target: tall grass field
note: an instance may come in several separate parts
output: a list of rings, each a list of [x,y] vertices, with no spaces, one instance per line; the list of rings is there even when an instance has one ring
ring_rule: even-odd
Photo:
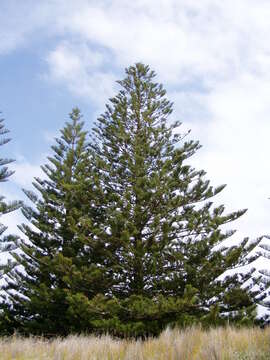
[[[257,360],[270,359],[270,327],[263,330],[258,328],[246,329],[237,329],[229,327],[204,331],[198,328],[191,328],[183,331],[175,330],[167,330],[162,333],[159,338],[149,339],[145,341],[137,340],[122,340],[114,339],[109,336],[96,337],[94,336],[72,336],[62,339],[47,340],[40,338],[21,338],[16,336],[0,339],[0,360],[96,360],[190,360],[194,359],[207,360],[231,360],[235,359],[242,360]]]

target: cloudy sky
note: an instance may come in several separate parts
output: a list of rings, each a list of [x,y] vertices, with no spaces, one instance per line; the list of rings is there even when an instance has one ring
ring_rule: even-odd
[[[174,106],[173,118],[183,121],[182,131],[191,129],[190,138],[200,141],[203,146],[190,162],[195,166],[205,169],[213,185],[227,184],[226,188],[215,202],[224,204],[229,211],[248,207],[248,213],[232,226],[237,229],[236,240],[246,236],[253,238],[270,232],[270,164],[269,160],[270,148],[270,4],[269,0],[149,0],[145,1],[105,0],[94,1],[86,0],[0,0],[0,67],[1,71],[0,106],[6,125],[11,131],[12,142],[1,149],[3,155],[17,159],[12,168],[17,171],[8,184],[2,184],[2,192],[10,199],[24,199],[21,188],[30,187],[34,176],[40,175],[40,166],[48,156],[53,139],[67,119],[72,107],[79,106],[83,112],[86,126],[90,129],[97,115],[103,111],[105,103],[118,90],[114,81],[123,77],[125,67],[139,61],[149,64],[158,74],[157,80],[163,83]],[[5,220],[12,232],[16,231],[15,224],[22,221],[18,213]]]

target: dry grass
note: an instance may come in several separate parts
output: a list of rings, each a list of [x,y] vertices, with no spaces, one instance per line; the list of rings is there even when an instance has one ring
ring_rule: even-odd
[[[0,341],[0,360],[7,360],[106,360],[193,360],[262,360],[270,359],[270,328],[263,330],[258,328],[237,330],[229,327],[227,328],[213,329],[209,331],[203,331],[198,328],[191,328],[184,331],[170,330],[165,330],[158,339],[150,339],[144,342],[140,341],[117,340],[107,336],[98,337],[90,336],[86,337],[82,336],[73,336],[63,339],[56,339],[49,341],[38,338],[23,339],[15,336],[10,338],[2,338]]]

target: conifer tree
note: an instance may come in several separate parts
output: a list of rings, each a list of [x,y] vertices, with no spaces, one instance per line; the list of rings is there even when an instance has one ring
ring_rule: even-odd
[[[258,243],[249,244],[246,238],[237,246],[226,247],[222,242],[232,235],[233,231],[223,231],[221,226],[235,220],[244,214],[245,210],[225,214],[224,205],[214,207],[211,199],[223,189],[224,185],[214,189],[205,178],[205,172],[194,168],[186,162],[201,147],[197,142],[185,140],[185,135],[176,134],[180,123],[168,124],[172,107],[162,86],[154,82],[155,73],[145,65],[137,64],[126,70],[126,78],[119,82],[121,89],[106,107],[106,112],[100,116],[94,129],[92,142],[88,145],[78,110],[74,110],[71,116],[71,123],[67,124],[53,149],[54,155],[43,168],[48,179],[36,179],[34,184],[39,193],[25,192],[35,205],[35,209],[24,206],[23,211],[32,224],[20,227],[28,239],[20,243],[21,253],[13,253],[15,265],[22,265],[24,270],[17,266],[10,273],[6,288],[7,295],[3,310],[3,324],[9,321],[11,329],[19,329],[24,332],[50,334],[66,334],[72,331],[81,332],[110,332],[118,336],[133,336],[156,335],[168,325],[186,326],[197,322],[213,325],[222,324],[229,320],[239,324],[253,322],[255,306],[248,289],[241,288],[251,274],[227,275],[222,281],[219,277],[227,271],[252,262],[246,256]]]
[[[264,324],[270,324],[270,272],[268,267],[267,269],[267,265],[269,265],[270,257],[270,247],[268,243],[264,242],[262,242],[259,247],[260,250],[258,252],[259,256],[263,256],[266,261],[265,264],[265,268],[259,271],[260,275],[256,278],[255,279],[254,284],[260,287],[260,295],[261,295],[258,299],[258,303],[262,306],[264,307],[265,311],[262,317]],[[269,240],[270,236],[266,235],[264,240]]]
[[[96,243],[94,237],[95,221],[101,218],[101,212],[95,205],[95,199],[91,196],[94,183],[89,164],[89,153],[86,140],[87,132],[83,130],[83,124],[79,110],[75,108],[70,115],[70,120],[61,131],[61,136],[52,147],[54,155],[48,158],[49,163],[41,168],[45,174],[44,179],[36,178],[33,184],[37,192],[23,190],[34,205],[33,207],[24,205],[22,211],[29,222],[20,226],[26,240],[21,240],[19,247],[20,251],[11,253],[14,259],[13,270],[9,272],[5,288],[6,294],[2,308],[2,332],[11,332],[15,330],[27,334],[64,335],[74,331],[81,331],[80,324],[69,309],[69,298],[78,292],[89,299],[98,293],[103,293],[105,278],[94,257],[104,250],[100,243]]]
[[[154,82],[155,74],[148,66],[139,63],[126,69],[126,78],[119,82],[121,89],[106,107],[105,113],[99,117],[94,130],[94,141],[92,145],[95,167],[103,194],[103,205],[106,216],[98,236],[109,254],[106,266],[112,270],[111,286],[105,296],[98,296],[89,301],[85,298],[73,303],[74,312],[83,313],[91,325],[102,331],[109,331],[120,336],[132,335],[157,334],[168,324],[177,324],[183,326],[198,322],[215,325],[229,321],[239,323],[253,322],[256,311],[248,290],[241,287],[249,277],[251,273],[228,275],[221,281],[220,276],[226,272],[251,262],[254,258],[247,259],[247,254],[257,245],[258,240],[250,244],[246,238],[238,245],[228,247],[222,244],[235,232],[222,230],[221,226],[237,219],[244,214],[245,210],[225,214],[223,205],[214,207],[211,199],[223,190],[224,185],[213,188],[205,177],[205,171],[195,169],[186,162],[200,147],[199,142],[185,141],[185,135],[176,134],[180,123],[176,122],[170,125],[168,117],[172,112],[172,104],[167,98],[162,85]]]
[[[16,241],[17,237],[12,235],[8,235],[4,236],[3,234],[7,229],[7,227],[0,223],[0,253],[4,253],[16,249]],[[0,197],[0,216],[11,212],[19,208],[21,202],[17,201],[7,202],[5,198],[2,194]],[[6,182],[9,178],[14,172],[9,169],[7,165],[13,162],[13,159],[5,158],[0,158],[0,182]],[[0,142],[0,146],[7,144],[11,139],[5,136],[10,132],[4,127],[4,120],[0,118],[0,135],[1,139]],[[4,269],[4,268],[1,264],[0,269],[0,278]]]

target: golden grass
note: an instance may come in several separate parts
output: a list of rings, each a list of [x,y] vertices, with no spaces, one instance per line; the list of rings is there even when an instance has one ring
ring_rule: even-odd
[[[270,359],[270,328],[263,330],[256,328],[239,330],[230,327],[214,329],[206,331],[194,327],[183,331],[175,330],[167,330],[163,332],[159,338],[145,341],[139,341],[121,340],[113,339],[109,336],[96,337],[94,336],[70,336],[64,339],[58,338],[50,341],[39,338],[28,338],[26,339],[14,336],[9,338],[4,338],[0,339],[0,360],[7,360],[121,360],[215,360],[263,360]]]

